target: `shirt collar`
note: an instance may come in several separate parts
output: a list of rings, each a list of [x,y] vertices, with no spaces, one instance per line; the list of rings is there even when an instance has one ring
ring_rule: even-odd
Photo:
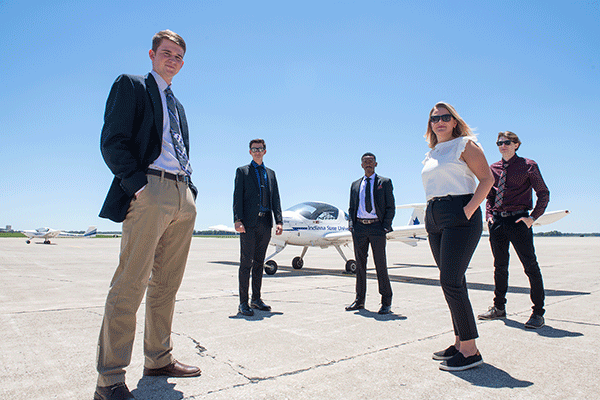
[[[264,169],[264,161],[261,165],[257,164],[253,159],[251,162],[251,164],[252,166],[257,169],[260,167],[263,167]]]
[[[164,90],[169,86],[165,80],[154,70],[152,70],[151,73],[155,79],[157,83],[159,90],[162,93],[164,93]]]
[[[508,160],[504,160],[503,157],[501,161],[503,165],[509,165],[515,162],[519,157],[518,157],[516,153],[515,155]]]

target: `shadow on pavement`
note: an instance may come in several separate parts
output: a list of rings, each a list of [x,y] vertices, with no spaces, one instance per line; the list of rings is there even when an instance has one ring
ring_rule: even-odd
[[[522,388],[532,386],[533,382],[517,379],[513,377],[508,373],[489,364],[483,364],[482,366],[464,371],[454,372],[449,372],[459,378],[471,383],[472,385],[476,386],[499,389],[500,388]]]
[[[153,400],[180,400],[184,398],[184,393],[175,389],[176,383],[172,383],[168,382],[169,377],[165,376],[152,377],[144,376],[138,381],[137,388],[131,391],[136,399]]]

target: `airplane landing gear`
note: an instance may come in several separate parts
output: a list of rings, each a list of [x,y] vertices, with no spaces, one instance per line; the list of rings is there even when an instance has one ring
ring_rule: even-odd
[[[269,275],[274,275],[276,272],[278,267],[276,262],[273,260],[268,260],[264,265],[264,269],[268,276]]]
[[[355,274],[356,273],[357,265],[355,260],[348,260],[346,263],[345,268],[346,272]]]
[[[292,267],[295,269],[300,269],[303,267],[304,263],[303,259],[301,257],[297,256],[292,261]]]
[[[31,240],[26,240],[26,244],[30,244],[31,242]]]

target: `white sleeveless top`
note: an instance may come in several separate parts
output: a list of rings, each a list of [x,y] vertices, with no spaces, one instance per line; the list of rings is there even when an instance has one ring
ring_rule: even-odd
[[[436,197],[441,197],[449,195],[461,195],[474,193],[477,185],[476,177],[464,161],[460,159],[468,141],[471,141],[481,147],[474,136],[463,136],[444,142],[439,143],[427,153],[423,161],[422,178],[426,196],[428,201]]]

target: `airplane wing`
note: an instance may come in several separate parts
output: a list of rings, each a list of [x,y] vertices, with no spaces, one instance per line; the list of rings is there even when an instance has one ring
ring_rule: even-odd
[[[396,241],[400,241],[411,246],[416,246],[418,241],[426,240],[427,234],[424,224],[420,224],[416,225],[410,225],[393,227],[393,231],[386,234],[388,240]]]
[[[97,233],[97,229],[96,226],[91,226],[82,234],[65,232],[61,231],[52,231],[56,233],[53,237],[95,237]]]
[[[554,211],[546,213],[541,216],[534,222],[533,226],[537,226],[546,225],[557,221],[561,219],[567,215],[571,212],[567,210],[560,210],[558,211]]]
[[[334,244],[343,244],[352,241],[352,233],[347,230],[343,230],[345,231],[334,232],[326,234],[323,238],[328,241],[333,245]]]
[[[538,226],[547,225],[555,222],[570,214],[570,210],[560,210],[556,211],[546,212],[535,221],[532,226],[534,227]],[[488,224],[484,222],[484,230],[487,231],[488,229]]]

